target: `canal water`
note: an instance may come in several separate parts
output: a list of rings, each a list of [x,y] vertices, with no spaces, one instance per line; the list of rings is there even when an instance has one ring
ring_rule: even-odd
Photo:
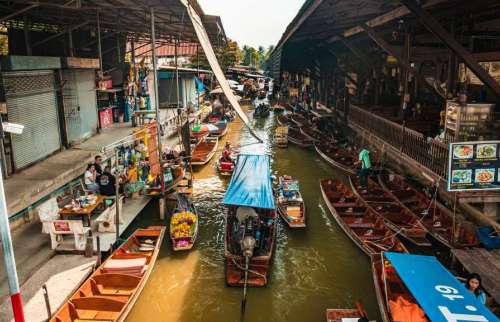
[[[353,308],[357,299],[362,301],[371,318],[380,320],[375,298],[369,260],[338,227],[323,203],[319,187],[319,179],[327,177],[337,177],[337,173],[330,167],[312,150],[304,150],[291,145],[286,149],[272,148],[272,136],[275,122],[272,114],[268,119],[253,121],[259,136],[265,140],[264,144],[257,144],[246,128],[240,130],[241,124],[234,125],[230,140],[234,143],[239,139],[242,152],[264,152],[272,155],[272,167],[274,175],[288,174],[300,180],[301,190],[306,203],[307,215],[307,229],[291,231],[280,221],[277,245],[269,285],[264,288],[249,288],[245,314],[241,317],[241,305],[242,289],[226,287],[224,275],[224,229],[223,207],[221,201],[229,180],[219,178],[214,169],[213,162],[195,175],[194,200],[200,214],[200,233],[194,250],[188,253],[173,253],[170,240],[166,237],[153,273],[131,313],[126,321],[171,322],[234,322],[238,321],[259,322],[298,322],[325,321],[325,309],[330,308]],[[159,224],[157,205],[152,201],[134,223],[129,232],[138,227]]]

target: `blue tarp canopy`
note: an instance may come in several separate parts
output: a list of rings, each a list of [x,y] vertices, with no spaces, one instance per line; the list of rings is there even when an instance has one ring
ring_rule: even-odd
[[[275,209],[274,199],[271,180],[270,159],[268,155],[255,155],[241,154],[238,158],[236,167],[233,174],[228,188],[224,196],[223,202],[225,205],[244,206],[268,209]]]
[[[446,269],[439,262],[435,257],[414,255],[398,253],[386,252],[384,254],[394,267],[398,274],[426,314],[429,319],[433,322],[447,322],[454,321],[458,322],[467,321],[486,321],[491,322],[500,320],[481,303],[477,300],[475,296]]]

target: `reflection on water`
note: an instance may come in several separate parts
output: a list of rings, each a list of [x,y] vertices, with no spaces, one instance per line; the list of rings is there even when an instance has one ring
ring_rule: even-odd
[[[247,129],[242,129],[240,139],[242,153],[267,153],[272,155],[273,163],[272,167],[275,174],[289,174],[299,179],[307,210],[307,229],[291,231],[280,222],[278,239],[270,281],[268,287],[249,290],[244,320],[249,322],[266,321],[285,322],[324,321],[325,308],[352,308],[356,300],[361,299],[371,316],[376,319],[378,316],[368,258],[345,235],[326,211],[319,189],[319,178],[336,176],[335,172],[314,153],[291,146],[287,149],[272,149],[271,141],[274,124],[273,117],[260,120],[253,120],[257,133],[265,142],[258,145]],[[212,171],[204,169],[196,178],[194,200],[200,214],[200,233],[195,249],[190,253],[173,253],[168,238],[164,242],[160,258],[150,279],[127,321],[176,322],[227,322],[240,321],[240,310],[242,289],[225,287],[224,268],[223,207],[221,203],[228,180],[222,180]],[[155,203],[151,203],[132,228],[158,223]]]

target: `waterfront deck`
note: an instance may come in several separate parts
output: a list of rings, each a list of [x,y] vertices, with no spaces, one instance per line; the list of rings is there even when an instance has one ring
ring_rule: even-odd
[[[500,249],[489,251],[483,248],[475,248],[471,249],[453,249],[452,253],[456,258],[464,267],[469,273],[477,273],[481,276],[484,289],[492,296],[497,303],[500,303],[500,275],[497,273],[500,272]]]

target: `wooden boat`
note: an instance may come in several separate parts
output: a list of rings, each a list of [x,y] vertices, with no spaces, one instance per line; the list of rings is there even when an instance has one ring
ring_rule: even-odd
[[[243,287],[249,286],[260,287],[267,285],[270,275],[270,271],[277,233],[277,219],[271,183],[271,177],[269,155],[239,155],[236,167],[223,201],[225,207],[225,269],[227,285]],[[256,194],[260,198],[255,198]]]
[[[274,140],[275,145],[280,148],[287,148],[288,146],[288,141],[287,137],[288,131],[288,126],[278,126],[275,131]]]
[[[218,161],[216,165],[218,171],[221,176],[231,176],[234,170],[235,166],[236,163],[234,158],[230,157],[228,161],[224,156],[221,156]]]
[[[177,206],[170,220],[170,236],[172,243],[173,250],[176,251],[188,250],[192,249],[197,238],[198,232],[199,220],[196,208],[186,195],[182,194],[177,194]]]
[[[413,187],[405,181],[403,177],[395,174],[378,174],[378,181],[381,187],[395,198],[401,206],[415,214],[433,237],[440,242],[450,248],[478,246],[479,242],[474,231],[469,230],[459,223],[455,223],[455,229],[453,229],[454,222],[453,217],[453,213],[437,202],[429,199],[425,194]]]
[[[196,143],[194,142],[198,142],[207,137],[211,134],[210,133],[208,130],[194,131],[192,129],[191,133],[190,138],[191,136],[191,142]]]
[[[333,141],[333,138],[329,137],[329,136],[324,134],[318,130],[312,127],[306,126],[301,126],[300,129],[301,133],[308,137],[311,141],[316,142],[327,143]]]
[[[53,316],[49,321],[54,322],[105,321],[124,321],[137,300],[153,269],[163,240],[166,227],[153,226],[145,229],[138,229],[97,269]]]
[[[298,127],[307,126],[310,124],[308,120],[304,117],[298,114],[292,114],[292,116],[290,118]]]
[[[417,246],[432,246],[426,237],[427,231],[416,215],[399,205],[396,199],[386,192],[376,183],[370,179],[368,181],[368,186],[366,189],[361,187],[357,178],[350,176],[349,178],[352,190],[356,195],[366,206],[370,208],[382,217],[386,222],[387,226]]]
[[[212,158],[217,150],[218,144],[218,138],[204,138],[192,149],[191,162],[192,165],[204,165],[208,163]]]
[[[288,141],[303,148],[307,148],[312,146],[313,144],[311,140],[304,135],[297,129],[293,128],[289,128],[289,131],[287,137]]]
[[[379,255],[381,251],[408,252],[405,246],[391,230],[386,225],[383,219],[378,216],[373,210],[362,204],[357,196],[349,189],[338,180],[325,179],[320,181],[320,186],[324,200],[330,212],[338,224],[350,239],[366,254],[371,257]]]
[[[277,199],[277,209],[280,216],[287,224],[291,228],[301,228],[306,227],[306,211],[305,204],[299,189],[299,184],[297,180],[295,180],[288,176],[282,176],[278,178],[279,182],[277,192],[278,196]]]
[[[278,125],[283,126],[288,126],[292,124],[293,123],[289,117],[287,115],[281,114],[282,115],[278,115],[276,118]]]
[[[326,312],[326,322],[341,322],[346,321],[343,319],[352,319],[355,321],[363,317],[358,310],[354,309],[327,309]]]
[[[210,114],[206,117],[206,121],[210,123],[217,123],[222,122],[223,118],[223,115],[218,113],[219,114]]]
[[[273,106],[273,111],[276,113],[282,113],[286,111],[286,108],[284,106],[276,104],[276,105]]]
[[[270,115],[270,110],[269,105],[265,104],[259,104],[255,109],[254,114],[254,118],[257,117],[266,117]]]
[[[349,175],[355,175],[357,171],[356,170],[356,164],[355,166],[356,158],[354,152],[336,147],[331,144],[323,144],[315,144],[315,148],[317,152],[327,163]]]
[[[228,131],[228,123],[223,121],[220,122],[214,123],[213,123],[218,129],[218,130],[211,132],[210,135],[211,137],[215,137],[220,138],[226,135]]]

